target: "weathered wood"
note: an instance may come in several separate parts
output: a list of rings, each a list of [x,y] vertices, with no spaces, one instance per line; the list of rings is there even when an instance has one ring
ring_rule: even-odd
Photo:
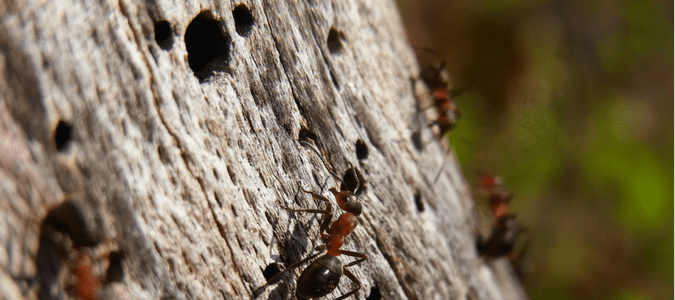
[[[364,285],[354,298],[363,299],[377,291],[386,299],[516,299],[525,297],[504,259],[488,264],[475,253],[476,207],[455,160],[449,160],[439,181],[433,182],[446,153],[416,107],[428,98],[412,82],[419,70],[393,1],[248,1],[233,14],[238,3],[212,1],[26,1],[0,3],[0,244],[0,294],[4,299],[82,297],[85,292],[73,277],[80,262],[91,260],[99,297],[126,299],[285,299],[294,298],[294,284],[302,268],[284,276],[278,283],[265,287],[264,269],[273,262],[287,266],[307,256],[319,242],[317,216],[283,211],[280,206],[312,208],[322,204],[299,191],[299,184],[318,193],[330,175],[319,157],[298,141],[303,135],[313,137],[332,167],[341,175],[353,164],[365,178],[366,192],[358,197],[365,207],[358,226],[343,248],[368,254],[368,261],[350,268]],[[122,254],[121,265],[104,279],[111,251]],[[331,299],[355,288],[345,277],[338,289],[326,298]],[[410,137],[420,131],[423,149],[416,148]],[[199,62],[200,57],[211,55],[213,60]],[[203,51],[213,46],[218,52]]]

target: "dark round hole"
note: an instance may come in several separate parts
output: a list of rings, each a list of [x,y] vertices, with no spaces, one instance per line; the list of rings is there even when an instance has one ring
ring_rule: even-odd
[[[255,21],[253,16],[251,12],[248,7],[244,4],[239,4],[234,8],[232,12],[235,23],[235,27],[236,31],[239,35],[243,37],[247,37],[253,26]]]
[[[263,272],[263,274],[266,280],[268,281],[273,277],[281,272],[281,270],[278,264],[277,263],[273,263],[269,265],[268,265]]]
[[[215,71],[227,71],[230,58],[230,46],[232,41],[230,36],[224,31],[224,27],[219,20],[218,21],[211,11],[202,11],[193,19],[186,29],[185,36],[186,49],[188,53],[188,64],[200,82],[205,82]]]
[[[367,296],[366,300],[378,300],[382,299],[382,296],[377,286],[373,286],[370,291],[369,295]]]
[[[343,184],[341,184],[341,190],[348,190],[353,194],[358,195],[364,192],[365,190],[366,181],[360,171],[356,168],[352,167],[346,171],[343,177]],[[356,189],[358,183],[358,190],[354,190]]]
[[[333,27],[330,28],[327,40],[327,45],[329,50],[332,54],[336,54],[342,51],[343,47],[342,40],[345,39],[344,34],[343,32],[339,31]]]
[[[121,282],[124,277],[124,270],[122,262],[125,256],[123,250],[114,251],[110,252],[109,259],[109,265],[106,271],[106,282]]]
[[[91,225],[87,224],[87,221],[81,206],[70,200],[68,200],[53,208],[49,212],[42,222],[41,231],[49,227],[57,231],[65,234],[69,236],[72,242],[73,247],[77,249],[84,247],[94,247],[99,244],[102,240],[100,233],[93,229]]]
[[[54,142],[57,150],[62,151],[66,149],[69,145],[72,138],[72,125],[65,121],[61,120],[57,125],[54,134]]]
[[[421,192],[417,191],[414,196],[414,201],[418,212],[422,212],[425,210],[425,206],[420,193]]]
[[[420,152],[424,150],[424,146],[422,142],[421,136],[421,132],[419,130],[414,132],[413,132],[411,136],[411,140],[413,144],[413,145],[418,152]]]
[[[298,139],[300,141],[305,140],[309,140],[316,141],[317,139],[317,135],[309,130],[303,127],[299,130]]]
[[[154,28],[155,41],[161,48],[168,51],[172,48],[173,42],[173,30],[171,25],[168,21],[164,20],[155,21]]]
[[[369,151],[367,146],[363,140],[359,139],[358,141],[357,139],[355,146],[357,158],[360,160],[366,160],[369,154]]]

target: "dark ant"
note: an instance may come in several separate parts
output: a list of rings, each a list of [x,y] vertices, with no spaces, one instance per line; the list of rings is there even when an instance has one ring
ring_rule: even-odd
[[[489,238],[485,242],[480,236],[478,237],[477,248],[479,254],[488,258],[495,258],[507,255],[512,251],[517,241],[520,234],[526,230],[517,223],[515,215],[506,215],[498,219],[496,226],[493,229]]]
[[[502,186],[501,179],[486,175],[481,177],[481,184],[485,190],[489,193],[489,199],[490,211],[494,220],[496,220],[495,228],[493,228],[489,238],[485,242],[479,235],[477,243],[477,251],[483,256],[489,258],[495,258],[507,255],[511,253],[517,241],[520,234],[526,231],[516,220],[516,216],[508,213],[508,205],[511,199],[511,193]]]
[[[361,287],[361,282],[346,268],[361,263],[367,259],[367,255],[360,253],[340,249],[344,242],[344,238],[348,236],[357,226],[357,217],[362,213],[362,205],[354,199],[355,197],[349,189],[339,191],[334,188],[328,189],[334,196],[339,207],[345,211],[336,221],[331,223],[333,214],[330,200],[322,195],[300,188],[303,192],[311,194],[313,198],[326,202],[326,209],[296,209],[285,207],[281,207],[289,212],[300,212],[319,213],[324,215],[320,224],[320,235],[324,244],[315,248],[319,253],[314,254],[290,266],[270,279],[267,284],[274,282],[282,274],[297,267],[318,256],[326,249],[326,253],[313,261],[302,273],[297,282],[296,297],[302,299],[322,297],[332,292],[338,286],[341,276],[345,275],[357,285],[355,289],[335,299],[344,299],[356,293]],[[342,255],[352,256],[358,259],[345,265],[336,257]],[[324,159],[326,166],[331,174],[346,187],[345,183],[330,169]],[[351,168],[357,181],[354,192],[361,186],[354,168]],[[314,149],[307,141],[300,141],[310,146],[319,155],[319,150]]]

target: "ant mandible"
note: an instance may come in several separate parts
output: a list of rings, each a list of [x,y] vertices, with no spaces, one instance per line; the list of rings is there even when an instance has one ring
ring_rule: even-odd
[[[315,248],[319,253],[310,256],[292,265],[268,280],[268,284],[273,282],[282,274],[297,267],[318,256],[326,249],[326,254],[313,261],[302,273],[297,282],[296,295],[297,299],[315,298],[324,296],[332,292],[338,286],[341,276],[345,275],[357,285],[355,289],[335,299],[344,299],[356,293],[361,287],[361,281],[346,268],[361,263],[367,259],[367,255],[360,253],[340,249],[344,242],[344,238],[348,236],[357,226],[357,217],[362,213],[362,205],[354,199],[354,195],[348,190],[338,190],[334,188],[328,189],[334,196],[339,207],[345,211],[335,222],[331,223],[333,213],[331,203],[329,199],[319,194],[301,188],[302,191],[312,195],[313,199],[317,199],[326,203],[326,209],[297,209],[282,207],[289,212],[307,212],[324,214],[320,226],[320,235],[324,244]],[[342,255],[352,256],[358,259],[345,265],[336,257]],[[324,159],[324,163],[332,175],[345,186],[344,182],[330,169]],[[352,167],[357,183],[354,191],[358,190],[360,185],[356,171]],[[315,152],[320,153],[310,145]],[[308,144],[306,141],[300,141]]]

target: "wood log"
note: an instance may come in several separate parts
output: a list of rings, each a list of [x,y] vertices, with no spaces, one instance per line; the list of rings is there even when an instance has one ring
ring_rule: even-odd
[[[363,190],[357,197],[364,207],[357,229],[345,239],[343,249],[367,254],[367,261],[349,268],[363,285],[351,299],[519,299],[527,298],[506,260],[484,261],[475,250],[479,223],[476,204],[455,160],[445,158],[446,151],[419,108],[431,98],[416,77],[420,70],[393,1],[247,1],[243,2],[197,1],[23,1],[0,2],[0,297],[4,299],[294,299],[296,282],[304,266],[282,275],[279,281],[266,286],[266,275],[307,257],[320,244],[318,214],[288,212],[281,207],[324,209],[323,203],[300,191],[301,187],[333,199],[327,189],[339,185],[327,168],[349,178],[352,165],[359,173]],[[324,298],[333,299],[357,287],[345,276],[336,290]],[[326,159],[320,157],[300,141],[311,139]],[[434,179],[442,165],[444,173]]]

